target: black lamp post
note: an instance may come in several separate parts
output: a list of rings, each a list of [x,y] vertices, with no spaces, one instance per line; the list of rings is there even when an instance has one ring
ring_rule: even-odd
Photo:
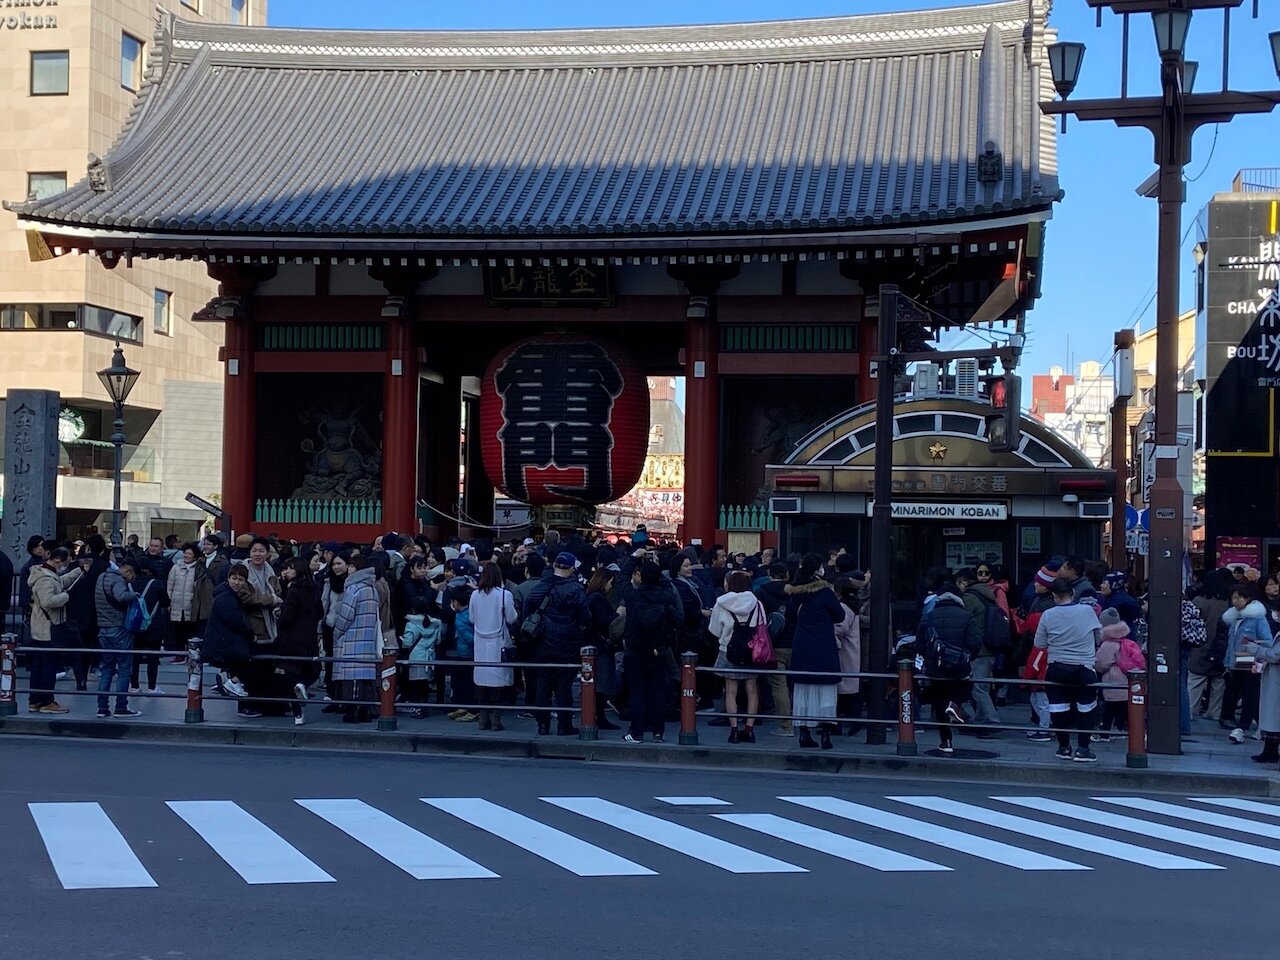
[[[139,371],[129,368],[126,363],[121,346],[116,342],[111,365],[97,373],[114,405],[115,415],[111,440],[114,446],[113,503],[112,527],[110,539],[111,546],[122,546],[123,540],[121,505],[123,446],[126,439],[124,432],[124,405],[140,375]]]
[[[1091,7],[1108,7],[1122,17],[1124,34],[1121,97],[1065,102],[1077,82],[1084,46],[1066,43],[1049,45],[1048,57],[1055,87],[1064,99],[1040,104],[1044,113],[1062,115],[1072,114],[1081,120],[1110,120],[1121,126],[1145,127],[1153,134],[1158,171],[1157,334],[1155,401],[1155,442],[1156,476],[1150,492],[1149,637],[1149,751],[1161,754],[1180,754],[1180,704],[1185,694],[1180,676],[1180,634],[1184,547],[1183,493],[1177,475],[1179,442],[1177,416],[1179,367],[1178,336],[1181,209],[1185,198],[1183,170],[1189,160],[1192,134],[1202,125],[1229,121],[1240,113],[1269,113],[1280,100],[1280,90],[1247,93],[1228,90],[1228,54],[1231,12],[1243,0],[1088,0]],[[1223,10],[1223,75],[1221,92],[1192,94],[1198,64],[1183,57],[1193,10]],[[1161,94],[1154,97],[1127,97],[1129,15],[1151,13],[1161,65]],[[1272,53],[1280,76],[1280,35],[1270,35]]]

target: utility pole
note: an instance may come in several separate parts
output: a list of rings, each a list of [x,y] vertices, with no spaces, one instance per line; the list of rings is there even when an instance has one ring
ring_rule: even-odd
[[[1128,571],[1128,562],[1126,543],[1128,497],[1128,438],[1127,409],[1134,392],[1134,358],[1133,353],[1134,335],[1130,329],[1115,332],[1115,394],[1111,411],[1111,459],[1115,476],[1112,503],[1111,538],[1111,570]]]

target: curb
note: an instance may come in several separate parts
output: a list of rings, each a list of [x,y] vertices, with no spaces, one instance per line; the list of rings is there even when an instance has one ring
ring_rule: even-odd
[[[0,720],[0,734],[59,738],[346,751],[582,761],[740,770],[763,770],[858,776],[914,777],[947,780],[1186,793],[1217,793],[1261,797],[1280,797],[1280,779],[1220,774],[1073,766],[1069,775],[1063,766],[1013,761],[953,760],[925,757],[823,755],[782,750],[735,751],[699,746],[648,745],[643,747],[612,742],[554,738],[525,739],[465,737],[422,733],[250,728],[242,725],[211,722],[191,725],[84,720],[35,720],[9,716]]]

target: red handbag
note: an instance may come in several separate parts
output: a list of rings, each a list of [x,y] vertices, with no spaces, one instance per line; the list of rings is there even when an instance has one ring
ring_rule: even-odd
[[[775,660],[775,655],[762,605],[758,603],[756,622],[752,638],[750,642],[753,663],[758,666],[766,666],[772,664]]]

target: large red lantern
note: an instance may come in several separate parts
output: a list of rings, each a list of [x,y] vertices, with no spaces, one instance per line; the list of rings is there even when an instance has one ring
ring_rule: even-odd
[[[480,441],[484,465],[490,481],[509,498],[536,505],[571,503],[592,506],[621,497],[635,485],[642,472],[648,444],[649,404],[647,380],[638,365],[619,348],[580,334],[548,334],[521,341],[502,350],[489,364],[482,383],[480,403]]]

